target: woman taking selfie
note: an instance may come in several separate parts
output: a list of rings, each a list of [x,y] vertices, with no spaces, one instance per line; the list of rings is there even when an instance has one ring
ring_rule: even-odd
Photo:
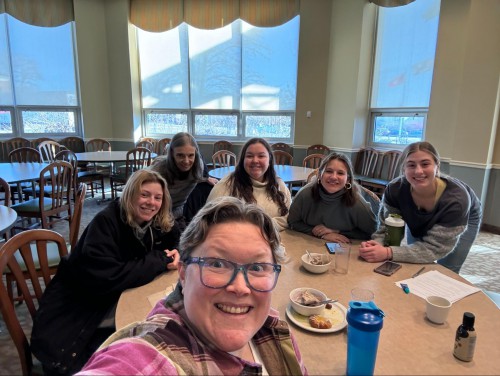
[[[89,361],[79,375],[110,374],[130,375],[134,374],[165,375],[299,375],[307,373],[296,344],[286,322],[279,319],[279,313],[271,307],[271,296],[281,269],[277,252],[280,244],[279,235],[270,217],[257,205],[244,203],[234,197],[222,197],[206,204],[193,219],[182,235],[180,243],[181,259],[179,266],[179,281],[174,291],[164,300],[159,301],[146,321],[125,328],[115,333]]]
[[[274,167],[274,157],[270,146],[267,141],[261,138],[252,138],[245,143],[241,151],[239,159],[234,171],[222,179],[212,190],[207,200],[210,201],[216,198],[224,196],[230,196],[239,198],[248,203],[255,203],[262,207],[266,213],[272,217],[274,222],[280,231],[288,227],[287,218],[291,200],[290,191],[284,183],[281,178],[277,177]]]
[[[92,354],[109,335],[115,331],[114,310],[121,293],[127,289],[147,284],[160,274],[177,267],[179,255],[176,249],[180,236],[180,232],[171,214],[171,205],[165,180],[156,172],[145,169],[134,173],[126,183],[122,196],[96,215],[84,231],[74,250],[60,262],[57,273],[47,287],[34,320],[31,342],[32,351],[42,363],[46,374],[72,374],[80,369]]]
[[[458,273],[478,233],[482,217],[481,204],[473,190],[463,182],[455,178],[440,174],[440,157],[434,146],[427,142],[417,142],[407,146],[402,153],[402,176],[391,181],[385,191],[382,202],[383,206],[379,213],[379,228],[369,241],[361,243],[360,256],[371,263],[390,260],[413,263],[431,263],[435,261],[444,266]],[[383,245],[386,229],[384,221],[391,214],[399,214],[406,223],[406,231],[407,245],[387,247]]]

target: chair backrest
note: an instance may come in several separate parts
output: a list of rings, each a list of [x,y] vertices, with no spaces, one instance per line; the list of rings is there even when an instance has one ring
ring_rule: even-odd
[[[233,149],[233,145],[230,141],[222,140],[218,140],[220,141],[216,141],[213,146],[213,153],[214,155],[217,151],[224,150],[232,151]]]
[[[143,139],[143,140],[138,141],[135,145],[136,149],[138,147],[142,147],[146,148],[152,152],[155,152],[155,147],[152,142]]]
[[[275,150],[273,151],[274,159],[274,163],[277,165],[293,165],[293,156],[287,152],[282,150]]]
[[[379,179],[383,179],[389,181],[395,178],[398,171],[399,163],[402,152],[398,150],[390,150],[383,153],[381,157],[381,162],[379,163],[379,167],[375,177]]]
[[[75,153],[85,152],[85,142],[82,137],[70,136],[72,137],[67,137],[60,140],[59,143]]]
[[[0,177],[0,193],[4,192],[3,193],[3,195],[2,199],[4,203],[5,206],[9,207],[11,203],[11,196],[10,187],[7,181]]]
[[[375,177],[375,172],[377,165],[379,154],[376,150],[370,147],[360,149],[358,153],[356,160],[354,169],[356,174],[368,177]]]
[[[71,218],[71,193],[74,186],[74,181],[73,168],[71,164],[65,161],[55,161],[51,163],[40,172],[40,187],[39,210],[41,214],[42,222],[42,228],[48,228],[49,224],[55,222],[65,219]],[[62,217],[58,216],[54,218],[54,215],[67,211],[69,215]],[[44,198],[47,196],[51,198],[49,206]]]
[[[63,145],[62,145],[55,141],[42,141],[38,146],[38,150],[40,151],[41,157],[43,162],[52,162],[55,160],[55,156],[59,151],[64,150],[67,148]]]
[[[160,150],[158,148],[159,140],[155,138],[149,137],[141,137],[139,140],[139,142],[145,141],[149,142],[153,145],[153,149],[151,151],[155,153],[160,154]],[[141,146],[141,145],[136,144],[136,147]]]
[[[168,148],[171,142],[171,138],[163,138],[159,140],[157,146],[157,154],[160,155],[166,155],[168,152]]]
[[[10,152],[16,149],[23,147],[29,147],[31,146],[31,142],[27,139],[20,137],[16,137],[3,141],[3,142],[5,153],[4,155],[7,156],[11,153]]]
[[[282,142],[278,142],[271,145],[271,148],[273,151],[280,150],[284,151],[290,154],[291,155],[293,155],[293,150],[292,146]]]
[[[80,183],[76,194],[73,213],[71,218],[70,225],[70,239],[71,251],[75,248],[78,240],[81,220],[86,193],[87,185],[84,183]]]
[[[87,141],[85,145],[85,151],[89,152],[98,151],[111,151],[111,146],[110,142],[104,139],[96,138]]]
[[[321,154],[328,155],[330,152],[330,148],[325,145],[321,144],[315,144],[310,146],[309,146],[306,151],[306,155],[317,154]]]
[[[306,183],[309,183],[313,181],[316,181],[318,178],[319,169],[317,168],[316,168],[309,174],[306,180]]]
[[[232,152],[228,150],[219,150],[213,154],[212,159],[213,165],[216,167],[222,167],[235,166],[236,164],[236,155]]]
[[[20,147],[13,150],[9,153],[9,158],[10,162],[26,163],[33,162],[41,162],[42,160],[40,152],[38,150],[31,147]]]
[[[138,147],[128,151],[126,155],[126,165],[125,176],[127,180],[132,173],[136,171],[150,166],[151,162],[151,152],[149,149],[142,147]]]
[[[47,254],[47,243],[56,243],[61,258],[68,254],[65,240],[59,233],[50,230],[36,229],[21,232],[11,238],[0,249],[0,270],[4,270],[8,267],[16,281],[17,287],[22,293],[32,319],[34,318],[36,311],[35,298],[38,302],[42,296],[44,288],[40,282],[39,276],[41,272],[45,287],[50,281],[51,277]],[[23,375],[30,375],[33,365],[30,344],[17,316],[13,303],[10,298],[3,277],[0,281],[0,310],[7,328],[19,354]],[[32,250],[30,243],[34,242],[38,255],[40,269],[36,270],[33,259]],[[27,268],[24,274],[15,256],[16,252],[20,254]],[[33,297],[27,283],[26,278],[30,280],[35,296]]]
[[[54,160],[65,161],[69,163],[70,163],[73,168],[73,177],[72,188],[76,195],[77,178],[78,172],[78,160],[74,152],[70,150],[62,150],[56,154],[54,158]]]
[[[325,154],[311,154],[306,156],[303,160],[303,165],[304,167],[315,168],[313,169],[319,168],[320,165],[322,160],[325,156]]]
[[[360,185],[357,186],[360,187],[360,192],[364,199],[371,205],[373,213],[374,213],[377,218],[378,214],[380,207],[380,198],[377,194],[365,187]]]
[[[31,141],[31,147],[38,149],[38,147],[42,142],[47,141],[54,141],[55,143],[55,140],[47,137],[42,137],[35,139]]]

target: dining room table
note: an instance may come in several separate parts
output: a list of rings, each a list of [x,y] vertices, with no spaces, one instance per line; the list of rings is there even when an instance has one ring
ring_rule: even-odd
[[[359,242],[352,243],[347,274],[336,274],[333,261],[326,273],[314,274],[305,270],[301,263],[301,258],[306,251],[327,254],[325,241],[308,235],[290,230],[281,231],[281,240],[287,254],[276,288],[272,293],[272,306],[279,311],[280,318],[287,321],[295,337],[310,375],[345,374],[347,351],[347,323],[337,324],[329,331],[313,331],[307,321],[297,319],[290,307],[289,293],[297,287],[308,287],[321,290],[330,298],[339,299],[336,308],[341,310],[344,320],[353,288],[365,288],[374,292],[374,302],[385,314],[378,347],[375,374],[384,375],[456,375],[461,374],[500,375],[500,347],[498,343],[500,336],[500,310],[481,290],[454,302],[446,322],[440,325],[430,322],[426,317],[426,301],[413,293],[406,293],[396,282],[409,278],[421,269],[422,264],[405,264],[392,276],[381,275],[372,271],[382,263],[367,263],[358,256]],[[118,329],[134,322],[144,320],[154,305],[174,288],[178,277],[176,272],[170,270],[146,285],[125,291],[121,294],[116,310],[115,321]],[[460,361],[453,356],[456,329],[461,324],[464,312],[473,312],[476,316],[477,343],[473,360],[469,362]],[[436,263],[425,264],[425,272],[436,271],[468,285],[472,285],[459,275]]]
[[[306,182],[309,176],[315,169],[300,166],[282,165],[275,165],[274,168],[278,177],[280,177],[283,181],[285,183],[289,185],[298,183],[302,183]],[[225,167],[221,167],[209,170],[209,176],[220,180],[227,175],[235,170],[235,166],[229,166]]]
[[[2,205],[0,205],[0,237],[2,237],[13,227],[16,222],[17,218],[17,212],[13,209],[9,207]]]
[[[10,184],[17,184],[18,193],[22,191],[23,183],[30,183],[32,191],[33,193],[35,190],[36,182],[40,177],[40,172],[49,164],[45,162],[2,162],[0,165],[0,177]],[[23,194],[19,194],[19,199],[21,203],[23,200]]]

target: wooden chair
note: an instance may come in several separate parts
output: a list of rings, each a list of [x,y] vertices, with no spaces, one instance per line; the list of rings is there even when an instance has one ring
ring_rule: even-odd
[[[277,165],[288,165],[292,166],[293,164],[293,156],[287,152],[282,150],[275,150],[273,151],[274,159],[274,163]]]
[[[110,182],[112,198],[113,199],[117,196],[117,192],[122,190],[128,179],[135,171],[148,167],[151,163],[151,151],[146,148],[138,147],[128,151],[126,156],[125,173],[110,174]]]
[[[0,177],[0,193],[4,192],[3,193],[3,197],[1,197],[4,206],[10,207],[11,201],[11,196],[10,187],[8,183],[4,179]]]
[[[32,320],[35,316],[38,304],[45,288],[51,280],[51,269],[48,264],[47,245],[51,243],[56,244],[60,259],[68,253],[64,239],[61,235],[53,231],[37,229],[19,233],[6,242],[0,250],[0,270],[10,270],[13,278],[22,294]],[[0,281],[0,312],[19,355],[23,375],[31,375],[35,369],[42,375],[42,370],[34,366],[29,340],[21,325],[12,301],[2,277]],[[35,248],[41,267],[37,270],[34,264],[31,242]],[[26,266],[27,270],[23,271],[17,260],[16,255],[21,258]],[[30,280],[34,293],[33,297],[27,284],[26,279]],[[43,280],[43,286],[40,280],[40,275]]]
[[[160,155],[166,155],[168,152],[168,148],[171,142],[171,138],[163,138],[159,140],[157,146],[157,154]]]
[[[39,181],[39,186],[40,192],[39,197],[11,206],[17,212],[20,217],[27,218],[35,218],[41,221],[29,226],[28,228],[33,228],[40,225],[44,229],[49,229],[54,223],[71,217],[71,201],[70,197],[73,185],[73,168],[70,163],[63,161],[56,161],[51,163],[40,172]],[[68,214],[63,215],[64,211]]]
[[[152,144],[153,148],[151,151],[159,155],[160,153],[160,151],[158,149],[159,140],[155,138],[149,137],[141,137],[139,140],[139,142],[146,141]],[[136,144],[136,147],[143,146],[141,145],[140,145]]]
[[[376,168],[378,162],[379,154],[376,149],[369,147],[360,149],[358,153],[355,164],[354,168],[355,178],[358,182],[363,178],[367,177],[371,178],[374,177]]]
[[[155,147],[152,142],[143,139],[139,141],[135,144],[136,149],[138,147],[142,147],[146,148],[152,152],[152,153],[155,152]]]
[[[29,147],[20,147],[13,150],[9,153],[9,159],[11,163],[25,163],[38,162],[38,163],[42,161],[40,152],[36,149]],[[18,201],[21,202],[23,201],[23,194],[26,198],[26,200],[29,199],[30,193],[34,198],[35,187],[35,183],[26,183],[20,182],[16,184],[11,186],[12,198],[12,203],[15,204],[16,202],[16,195]]]
[[[212,164],[213,166],[222,167],[235,166],[236,164],[236,155],[232,152],[228,150],[220,150],[216,152],[215,152],[212,157]]]
[[[375,192],[379,196],[381,197],[385,188],[390,181],[395,178],[399,167],[399,162],[402,152],[398,150],[390,150],[383,153],[377,170],[373,178],[363,176],[358,179],[361,185]]]
[[[72,137],[67,137],[60,140],[59,143],[75,153],[85,152],[85,142],[83,138],[74,136],[70,136]]]
[[[328,155],[330,152],[330,148],[322,144],[316,144],[309,146],[306,150],[306,154],[307,156],[313,154],[319,154]]]
[[[89,140],[85,143],[85,152],[107,151],[111,151],[111,146],[110,142],[104,139],[98,138],[94,138]],[[112,167],[111,163],[98,163],[92,162],[87,165],[87,169],[92,169],[104,174],[109,175]]]
[[[78,160],[74,152],[70,150],[63,150],[58,153],[55,157],[56,160],[62,160],[71,163],[74,169],[74,182],[73,186],[76,188],[80,184],[82,183],[90,186],[91,193],[91,197],[94,198],[94,183],[96,186],[96,192],[100,187],[102,194],[102,200],[106,199],[105,198],[104,181],[104,175],[96,170],[84,170],[82,171],[78,169]]]
[[[43,162],[47,162],[49,163],[54,161],[55,160],[55,156],[59,151],[64,150],[67,148],[63,145],[55,141],[42,141],[38,146],[38,150],[40,151],[41,157]]]
[[[207,163],[207,168],[210,170],[215,168],[222,167],[222,166],[217,164],[213,162],[214,158],[214,155],[219,151],[223,150],[230,151],[232,152],[233,148],[233,144],[229,141],[224,140],[220,140],[215,142],[214,142],[213,146],[212,159],[212,163]]]
[[[290,154],[291,155],[293,155],[293,150],[292,146],[282,142],[278,142],[273,144],[272,143],[271,148],[274,152],[275,151],[279,150],[284,151]]]
[[[9,153],[16,149],[23,147],[30,147],[31,143],[28,139],[20,137],[16,137],[3,141],[2,146],[3,144],[3,156],[4,160],[8,160]]]
[[[111,146],[110,142],[104,139],[96,138],[87,141],[85,145],[85,151],[89,152],[98,151],[111,151]]]
[[[314,169],[318,168],[326,154],[311,154],[306,156],[303,160],[303,167],[313,168]]]
[[[86,194],[86,185],[81,183],[77,192],[74,205],[74,209],[69,220],[69,240],[66,245],[68,252],[76,246],[78,240],[82,214],[83,210],[83,206]],[[57,247],[54,247],[54,244],[47,244],[47,253],[48,265],[51,275],[55,274],[61,259]],[[24,301],[24,296],[18,289],[18,296],[14,297],[13,288],[13,284],[14,280],[13,275],[9,269],[6,273],[6,282],[9,296],[12,302],[17,301]],[[41,270],[39,256],[32,244],[32,253],[33,263],[37,271]],[[26,265],[23,259],[19,255],[15,255],[23,273],[27,271]]]
[[[35,139],[31,141],[31,147],[38,149],[38,147],[42,142],[47,141],[55,141],[54,139],[46,137],[41,137],[36,139]]]

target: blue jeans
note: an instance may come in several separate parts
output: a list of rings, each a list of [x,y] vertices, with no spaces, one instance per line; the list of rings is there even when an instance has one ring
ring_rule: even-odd
[[[481,215],[471,212],[466,230],[460,237],[458,242],[454,249],[444,257],[436,261],[440,264],[458,274],[463,264],[466,259],[472,245],[479,231],[481,220]],[[408,244],[412,244],[418,240],[422,241],[422,239],[414,238],[407,226],[406,236]]]

